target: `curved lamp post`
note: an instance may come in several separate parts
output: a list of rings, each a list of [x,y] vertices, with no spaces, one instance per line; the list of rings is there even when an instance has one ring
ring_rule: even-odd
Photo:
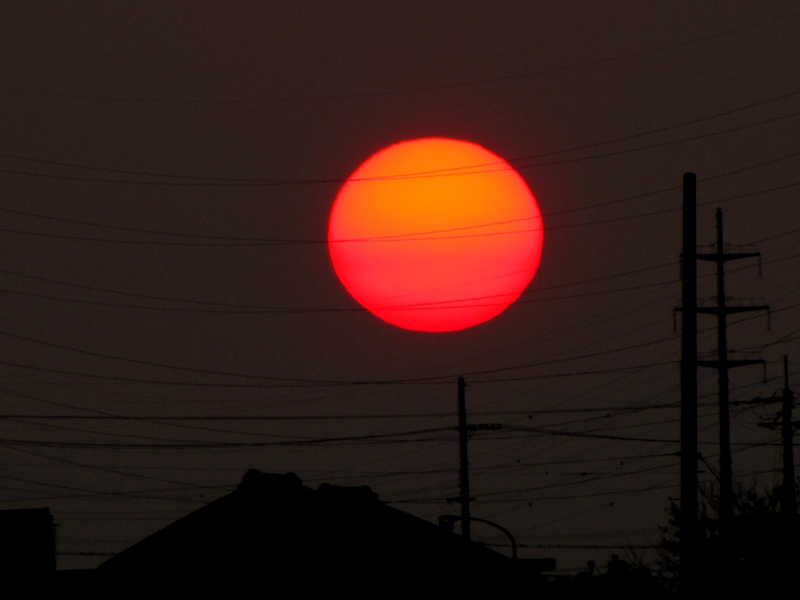
[[[480,522],[494,527],[504,533],[509,539],[511,543],[512,553],[512,559],[517,559],[517,545],[515,539],[510,531],[495,522],[480,518],[469,516],[470,521]],[[449,531],[453,531],[454,529],[455,522],[462,520],[462,517],[455,515],[442,515],[438,517],[439,525]]]

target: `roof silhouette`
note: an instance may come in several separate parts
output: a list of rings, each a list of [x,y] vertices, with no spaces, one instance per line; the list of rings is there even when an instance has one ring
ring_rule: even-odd
[[[249,576],[266,572],[299,575],[309,573],[375,573],[412,575],[435,572],[452,574],[479,566],[488,572],[513,562],[505,556],[422,519],[388,506],[368,486],[350,487],[322,484],[315,490],[304,485],[296,474],[266,474],[253,469],[247,472],[236,490],[182,518],[101,564],[98,569],[106,575],[151,575],[184,577]]]

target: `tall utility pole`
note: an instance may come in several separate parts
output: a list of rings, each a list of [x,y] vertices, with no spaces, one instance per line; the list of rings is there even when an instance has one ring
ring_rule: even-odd
[[[460,492],[461,520],[462,536],[469,540],[471,536],[470,520],[470,498],[469,477],[468,454],[467,446],[468,442],[467,419],[466,414],[465,391],[466,384],[463,377],[458,377],[458,400],[459,434],[460,478]]]
[[[680,578],[682,591],[693,590],[697,571],[698,504],[697,500],[698,482],[697,381],[697,277],[696,252],[696,174],[684,172],[683,179],[682,303],[682,351],[680,368],[681,392],[681,436],[680,459],[681,465],[680,520]]]
[[[716,253],[696,253],[696,259],[715,262],[717,266],[717,291],[716,306],[696,308],[698,313],[716,314],[717,318],[717,360],[697,360],[697,365],[718,369],[719,377],[719,433],[720,455],[720,518],[722,523],[728,522],[733,513],[733,488],[729,404],[729,380],[728,373],[731,368],[754,364],[763,364],[764,360],[729,360],[727,342],[727,315],[737,313],[768,309],[768,305],[748,306],[741,305],[729,306],[725,290],[725,277],[724,266],[727,261],[749,258],[760,257],[760,253],[724,253],[722,210],[718,208],[716,214],[717,234]]]

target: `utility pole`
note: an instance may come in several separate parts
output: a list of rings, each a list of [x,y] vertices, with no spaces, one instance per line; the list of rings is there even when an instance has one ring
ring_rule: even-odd
[[[794,395],[789,386],[788,356],[784,355],[784,386],[780,400],[776,397],[768,398],[757,398],[747,402],[754,404],[770,404],[781,402],[782,408],[780,415],[783,452],[783,484],[781,488],[780,498],[781,512],[784,516],[787,525],[791,527],[795,522],[797,515],[797,504],[793,448],[794,428],[800,426],[800,422],[792,422],[792,415]],[[770,422],[766,423],[758,423],[758,426],[774,430],[779,426],[777,422]]]
[[[462,536],[470,541],[471,534],[470,521],[470,497],[469,478],[468,451],[467,447],[468,439],[465,394],[465,389],[466,385],[463,377],[458,377],[458,400],[459,434],[460,478],[460,491],[461,521]]]
[[[795,475],[793,449],[794,422],[792,422],[793,394],[789,386],[788,356],[784,354],[784,386],[782,398],[782,430],[783,452],[783,490],[781,508],[786,515],[788,523],[794,523],[797,513],[797,501],[795,485]]]
[[[458,420],[460,470],[459,468],[460,490],[459,496],[455,498],[447,498],[448,502],[459,501],[461,509],[461,515],[459,519],[461,523],[462,536],[469,540],[471,536],[471,520],[487,523],[484,519],[472,518],[470,512],[470,502],[475,499],[470,496],[468,448],[468,443],[470,432],[502,429],[502,425],[498,423],[481,423],[468,425],[467,421],[465,392],[466,384],[463,377],[458,377]],[[452,517],[444,516],[451,521]],[[498,527],[495,523],[490,523]]]
[[[729,401],[729,380],[728,373],[731,368],[754,364],[763,364],[764,360],[730,360],[728,356],[727,335],[727,315],[737,313],[769,309],[767,305],[751,306],[740,305],[730,306],[725,291],[725,275],[724,266],[727,261],[749,258],[760,257],[760,253],[728,253],[724,252],[722,211],[719,207],[716,212],[717,236],[715,253],[696,253],[696,259],[715,262],[717,266],[717,289],[716,306],[697,307],[697,313],[715,314],[717,318],[717,360],[697,360],[697,365],[716,369],[719,374],[719,433],[720,455],[720,519],[723,524],[729,521],[733,511],[733,485],[730,428]]]
[[[696,173],[684,173],[683,180],[682,299],[682,350],[680,370],[681,390],[681,435],[680,458],[681,466],[680,519],[680,579],[682,592],[693,590],[697,572],[698,504],[697,500],[698,480],[697,383],[697,276],[696,251]]]

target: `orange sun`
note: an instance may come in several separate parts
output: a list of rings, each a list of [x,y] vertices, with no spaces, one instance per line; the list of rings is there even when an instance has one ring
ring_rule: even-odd
[[[543,235],[541,214],[534,196],[521,176],[503,159],[475,143],[445,138],[425,138],[396,143],[374,154],[355,171],[339,191],[331,212],[328,233],[328,244],[333,266],[343,285],[358,302],[381,319],[402,328],[423,331],[457,331],[492,319],[518,298],[534,276],[540,260]]]

